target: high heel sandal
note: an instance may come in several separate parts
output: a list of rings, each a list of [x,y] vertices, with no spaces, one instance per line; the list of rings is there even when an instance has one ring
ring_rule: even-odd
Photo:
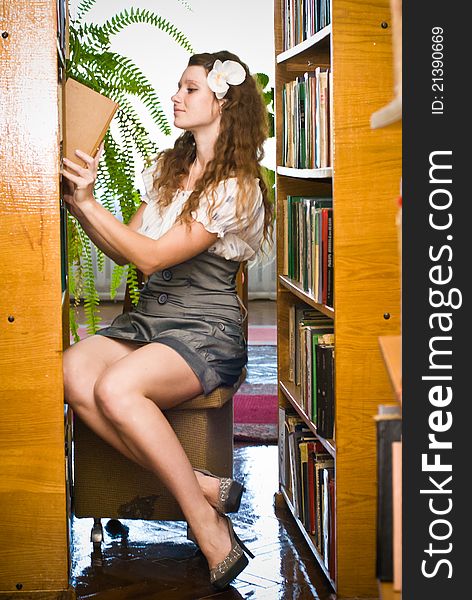
[[[255,557],[240,539],[234,531],[230,518],[226,515],[222,515],[227,523],[232,547],[228,555],[217,566],[210,570],[210,578],[211,584],[219,590],[225,589],[230,583],[234,579],[242,572],[249,562],[245,554],[246,552],[251,558]]]
[[[194,468],[194,470],[211,477],[218,479],[220,480],[217,506],[215,507],[221,514],[236,512],[239,510],[242,496],[246,488],[239,482],[230,478],[222,478],[212,474],[212,473],[207,470],[198,469]]]
[[[242,496],[246,488],[239,482],[230,478],[221,478],[206,470],[194,468],[194,470],[211,477],[218,479],[220,481],[217,505],[215,508],[219,513],[224,514],[230,512],[236,512],[239,510]],[[191,529],[187,524],[187,539],[198,545],[198,543]]]

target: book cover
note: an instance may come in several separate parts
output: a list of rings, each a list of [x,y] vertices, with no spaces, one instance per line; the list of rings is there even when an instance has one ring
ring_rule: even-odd
[[[285,428],[285,409],[279,405],[278,412],[278,450],[279,480],[282,485],[286,488],[286,454],[287,450],[286,446],[287,442],[285,436],[286,429]]]
[[[393,496],[393,576],[394,590],[398,591],[402,591],[402,442],[392,442],[392,474]]]
[[[328,149],[329,140],[328,135],[328,103],[327,88],[328,74],[327,70],[320,70],[319,75],[319,94],[320,116],[320,167],[323,168],[327,167],[329,162]]]
[[[314,487],[315,483],[314,478],[314,466],[316,457],[315,455],[316,449],[315,442],[308,442],[308,461],[307,468],[308,490],[309,516],[308,526],[307,529],[310,534],[314,534],[316,518],[315,515],[315,491]]]
[[[392,443],[401,439],[402,425],[401,416],[397,414],[380,414],[383,408],[379,407],[379,413],[376,417],[377,441],[377,479],[378,483],[377,506],[377,537],[376,576],[381,581],[393,581],[393,501],[392,478]]]
[[[325,565],[329,570],[329,521],[330,517],[329,508],[329,484],[328,469],[324,468],[321,470],[322,482],[322,508],[323,530],[323,557]]]
[[[87,166],[74,152],[77,148],[94,157],[102,141],[118,108],[118,104],[109,98],[93,90],[72,78],[68,78],[64,86],[65,106],[65,118],[63,148],[63,156],[82,166]]]
[[[328,222],[327,245],[327,292],[326,305],[334,309],[334,268],[333,237],[334,233],[333,228],[333,210],[329,210],[328,215]]]
[[[328,558],[329,562],[328,567],[332,579],[335,580],[336,576],[336,521],[335,498],[335,479],[334,468],[330,468],[328,469],[329,513],[329,554]]]
[[[304,516],[304,496],[303,475],[301,448],[302,444],[304,446],[307,441],[311,441],[315,439],[314,434],[308,429],[304,423],[300,423],[296,430],[293,432],[294,446],[294,453],[296,469],[295,480],[296,478],[296,494],[294,493],[297,497],[297,502],[299,511],[297,514],[298,518],[303,522]]]
[[[296,385],[301,385],[303,380],[301,375],[302,369],[301,367],[303,358],[302,357],[302,328],[306,325],[311,325],[313,331],[317,331],[319,333],[327,333],[333,330],[332,322],[330,322],[328,318],[318,320],[312,319],[301,319],[298,321],[297,334],[295,338],[295,381]]]
[[[318,411],[317,396],[317,359],[316,354],[318,345],[323,338],[324,333],[318,332],[311,330],[312,352],[311,351],[312,363],[312,382],[311,384],[312,394],[311,398],[312,406],[311,408],[312,420],[316,426],[317,424]]]
[[[320,436],[327,439],[333,438],[334,430],[334,346],[329,344],[319,343],[316,349],[317,388],[317,431]]]
[[[309,518],[308,514],[309,510],[308,473],[308,454],[307,441],[302,440],[299,445],[300,456],[301,492],[300,496],[301,500],[301,514],[300,519],[307,530],[308,528]]]
[[[323,522],[322,513],[323,509],[322,500],[322,478],[321,471],[325,468],[334,468],[334,461],[331,457],[325,460],[318,460],[315,463],[315,490],[316,504],[315,508],[316,516],[316,529],[315,538],[317,549],[322,557],[324,552],[323,547],[324,542],[323,533]]]

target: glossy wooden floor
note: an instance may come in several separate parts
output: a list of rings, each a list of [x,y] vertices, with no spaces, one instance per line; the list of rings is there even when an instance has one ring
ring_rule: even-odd
[[[113,528],[116,522],[103,521],[105,536],[100,553],[90,542],[91,519],[72,519],[72,582],[80,599],[106,600],[143,599],[196,600],[206,598],[230,599],[243,598],[254,600],[306,600],[310,599],[331,600],[335,598],[289,513],[283,506],[276,508],[274,500],[278,490],[277,475],[277,446],[235,444],[234,476],[245,483],[246,489],[239,513],[232,515],[235,530],[256,556],[228,590],[219,593],[209,584],[209,574],[206,561],[195,545],[186,539],[186,526],[185,522],[122,521],[123,529]],[[275,322],[275,302],[256,301],[250,304],[250,323],[267,325]]]

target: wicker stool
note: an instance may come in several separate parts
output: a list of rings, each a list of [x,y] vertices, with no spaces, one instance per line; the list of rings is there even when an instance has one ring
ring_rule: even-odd
[[[77,517],[114,518],[162,520],[183,520],[184,516],[174,498],[156,476],[129,460],[96,435],[74,415],[73,432],[74,449],[73,500],[73,511]],[[201,395],[165,412],[169,421],[194,467],[207,469],[221,476],[231,477],[233,468],[233,397],[244,378],[244,374],[234,387],[220,387],[207,396]]]

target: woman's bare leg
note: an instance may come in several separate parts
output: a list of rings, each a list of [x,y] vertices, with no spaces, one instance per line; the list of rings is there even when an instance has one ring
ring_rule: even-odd
[[[73,345],[66,350],[63,357],[64,371],[65,400],[79,417],[99,436],[128,458],[150,471],[151,465],[142,462],[142,457],[135,456],[123,442],[115,428],[97,407],[94,392],[96,382],[113,363],[129,355],[141,346],[136,344],[96,335],[85,339]],[[218,502],[219,481],[196,471],[195,474],[206,499],[216,508]]]
[[[185,360],[174,350],[162,344],[154,343],[139,348],[115,362],[105,370],[97,381],[94,389],[96,405],[107,421],[111,423],[124,444],[140,463],[148,465],[175,497],[194,533],[201,549],[212,567],[225,558],[231,549],[230,538],[226,522],[205,498],[189,460],[176,435],[162,411],[173,407],[199,394],[202,390],[200,382]]]
[[[71,346],[64,352],[63,361],[65,400],[77,415],[99,436],[129,459],[138,462],[138,460],[122,441],[112,424],[108,421],[98,409],[95,402],[94,389],[96,382],[113,363],[132,353],[138,346],[137,344],[109,338],[100,335],[96,335],[85,339]],[[141,466],[149,468],[146,464]]]

